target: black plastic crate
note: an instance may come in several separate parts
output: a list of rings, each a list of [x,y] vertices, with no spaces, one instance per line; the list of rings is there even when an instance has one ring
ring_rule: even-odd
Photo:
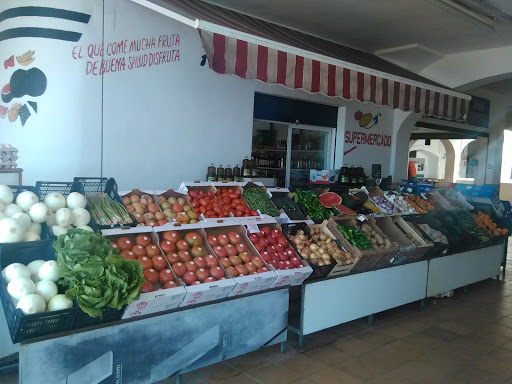
[[[35,187],[36,191],[34,192],[40,197],[40,201],[44,201],[44,199],[48,194],[53,193],[60,193],[65,196],[66,196],[73,192],[77,192],[86,195],[82,185],[77,182],[59,182],[41,181],[37,181]],[[93,230],[95,232],[101,232],[100,228],[95,219],[91,215],[91,219],[89,225]],[[49,237],[57,238],[49,226],[45,226]]]
[[[13,343],[15,343],[29,339],[70,330],[72,328],[78,308],[75,307],[59,311],[47,312],[29,315],[24,315],[14,304],[7,290],[7,286],[3,279],[0,279],[0,296],[4,310],[7,324]],[[53,240],[50,239],[37,242],[2,244],[0,247],[0,269],[4,269],[8,265],[17,262],[26,265],[32,261],[37,260],[56,260],[55,252],[52,246]]]
[[[305,280],[308,281],[313,280],[325,277],[330,273],[336,264],[336,262],[331,256],[331,264],[322,266],[314,265],[316,264],[311,263],[309,259],[305,259],[295,245],[289,238],[288,235],[295,235],[298,230],[303,230],[308,237],[312,239],[310,227],[305,223],[293,223],[291,224],[282,224],[283,234],[287,239],[289,243],[293,248],[298,255],[302,258],[307,261],[309,265],[313,270],[312,274]],[[342,248],[338,242],[338,247]]]
[[[114,178],[95,178],[75,177],[73,182],[79,183],[85,194],[91,193],[102,194],[106,194],[113,200],[123,204],[122,200],[118,193],[118,187],[116,182]],[[99,223],[97,223],[100,230],[106,229],[117,228],[124,226],[135,227],[138,223],[133,215],[129,215],[132,221],[132,224],[124,224],[102,225]]]

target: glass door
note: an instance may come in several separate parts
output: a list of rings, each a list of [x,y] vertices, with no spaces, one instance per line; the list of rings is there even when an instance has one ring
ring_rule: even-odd
[[[288,137],[289,149],[288,147],[287,175],[286,186],[291,189],[308,187],[310,178],[310,170],[317,170],[332,169],[334,162],[334,128],[327,128],[295,124],[289,126]]]
[[[286,177],[286,164],[288,145],[288,139],[289,123],[283,123],[258,120],[254,120],[253,125],[252,157],[255,161],[257,169],[257,176],[263,178],[274,178],[276,181],[275,185],[279,187],[285,187]]]

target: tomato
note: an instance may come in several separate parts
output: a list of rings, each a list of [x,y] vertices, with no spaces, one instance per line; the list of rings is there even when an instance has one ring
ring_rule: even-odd
[[[208,204],[208,202],[204,199],[200,199],[200,204],[203,206],[207,206]]]
[[[199,200],[197,199],[193,199],[191,203],[192,207],[197,208],[201,205]]]
[[[243,215],[241,212],[237,211],[234,213],[235,217],[242,217]]]
[[[198,191],[193,190],[189,190],[191,191],[188,191],[189,196],[193,197],[194,198],[198,197]]]
[[[206,213],[207,211],[206,206],[202,205],[198,208],[198,209],[200,213]]]
[[[259,216],[259,213],[257,212],[258,211],[252,210],[250,212],[252,216]]]
[[[236,209],[237,205],[236,203],[231,203],[231,207],[235,209]]]
[[[225,204],[231,204],[231,199],[227,197],[225,197],[221,200],[223,200]]]
[[[208,215],[212,217],[216,216],[216,212],[212,210],[208,211],[207,210],[206,215]]]
[[[225,205],[223,205],[223,209],[227,212],[229,212],[231,209],[232,208],[231,205],[227,204]]]
[[[222,218],[227,217],[227,215],[223,213],[219,213],[221,214],[218,214],[218,218]]]
[[[212,211],[213,209],[213,204],[208,204],[206,207],[207,211]]]
[[[208,197],[213,198],[214,196],[212,192],[210,191],[209,190],[206,194]]]
[[[238,205],[237,207],[236,205],[236,210],[239,212],[244,213],[245,211],[245,207],[244,207],[240,205]]]
[[[240,196],[241,192],[238,190],[234,191],[234,193],[238,196]]]
[[[231,193],[230,195],[229,193],[229,198],[232,199],[237,199],[237,195],[233,193]]]

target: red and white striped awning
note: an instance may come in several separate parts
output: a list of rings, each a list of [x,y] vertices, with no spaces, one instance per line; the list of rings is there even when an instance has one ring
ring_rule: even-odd
[[[356,100],[399,109],[452,120],[463,121],[466,117],[471,97],[448,89],[393,76],[386,76],[370,69],[358,68],[351,68],[347,65],[339,64],[336,60],[322,59],[315,55],[299,55],[295,49],[277,49],[276,45],[252,42],[203,29],[200,22],[198,27],[210,68],[221,74],[233,74],[245,79],[256,79],[269,84],[278,84],[295,89],[301,89],[313,93],[319,93],[348,100]]]

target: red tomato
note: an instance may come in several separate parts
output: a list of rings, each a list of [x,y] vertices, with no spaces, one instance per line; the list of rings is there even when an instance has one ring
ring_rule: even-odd
[[[209,191],[206,193],[208,197],[213,198],[214,198],[214,194],[211,192]]]
[[[154,290],[153,284],[152,284],[149,282],[144,282],[141,287],[141,292],[144,293],[155,291]]]
[[[151,268],[152,269],[147,269],[143,271],[143,274],[146,281],[153,284],[154,282],[155,284],[158,280],[158,272],[155,270]]]
[[[230,195],[229,193],[229,198],[232,199],[237,199],[238,196],[236,194],[232,193]]]
[[[206,207],[207,211],[212,211],[213,209],[213,204],[208,204]]]
[[[199,213],[206,213],[207,211],[206,206],[202,205],[197,209],[201,212]]]
[[[206,214],[213,217],[214,216],[216,216],[216,212],[212,210],[210,210],[206,212]]]
[[[157,271],[159,271],[167,267],[167,263],[165,259],[161,256],[154,256],[152,260],[153,264],[153,268]]]
[[[257,212],[258,211],[252,210],[250,212],[252,216],[259,216],[259,213]]]
[[[223,204],[223,209],[226,211],[230,211],[232,208],[230,204],[225,204],[224,206]]]
[[[234,203],[238,205],[239,205],[241,201],[239,201],[241,200],[236,198],[232,200],[232,203]]]
[[[235,190],[234,193],[238,196],[242,193],[238,190]]]
[[[200,204],[203,206],[207,206],[208,204],[207,200],[205,199],[200,199]]]
[[[192,207],[197,208],[201,205],[199,200],[197,199],[193,199],[191,203]]]
[[[245,213],[245,207],[241,206],[242,205],[237,205],[236,208],[236,210],[243,213],[244,211]]]
[[[144,270],[149,269],[153,267],[153,263],[151,259],[145,256],[139,256],[137,259],[138,262],[142,265],[143,269]]]

